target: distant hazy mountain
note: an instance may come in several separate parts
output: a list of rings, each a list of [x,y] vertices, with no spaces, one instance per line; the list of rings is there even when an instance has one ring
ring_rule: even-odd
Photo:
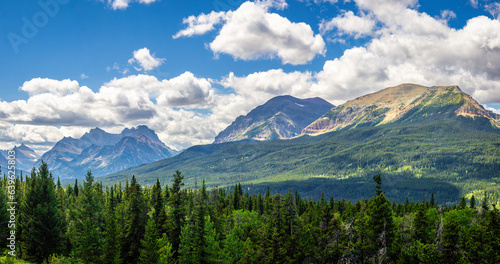
[[[3,152],[0,152],[0,164],[2,171],[7,171],[8,164],[8,160],[4,156]]]
[[[491,121],[493,125],[497,126],[500,119],[500,115],[484,109],[478,102],[468,95],[464,93],[456,86],[440,86],[428,87],[412,84],[403,84],[398,86],[387,88],[378,92],[359,97],[334,108],[303,130],[303,134],[315,135],[346,128],[350,129],[358,127],[375,126],[395,122],[425,122],[428,120],[433,120],[445,118],[452,118],[460,116],[475,118],[483,117]]]
[[[89,169],[95,177],[119,171],[134,166],[146,163],[150,163],[161,159],[173,156],[177,153],[165,145],[158,137],[154,131],[145,126],[140,126],[136,128],[124,129],[121,134],[111,134],[99,128],[93,129],[83,135],[80,139],[76,139],[69,137],[65,137],[41,157],[38,163],[42,160],[46,162],[54,176],[63,179],[68,178],[83,177]]]
[[[11,150],[14,150],[16,159],[15,158],[16,163],[15,165],[17,169],[28,171],[32,171],[31,170],[36,161],[41,157],[30,148],[23,144],[22,143],[19,147],[15,147]],[[0,165],[7,170],[7,164],[8,150],[1,150],[0,153],[1,157],[0,158]]]
[[[30,171],[33,167],[33,166],[37,161],[40,157],[37,153],[36,153],[30,148],[23,144],[21,144],[21,146],[12,148],[15,152],[16,160],[16,165],[18,169]]]
[[[249,139],[261,141],[275,139],[289,139],[301,134],[301,130],[335,106],[320,98],[300,99],[290,96],[279,96],[271,99],[264,104],[255,108],[246,115],[238,117],[232,124],[216,136],[214,143],[219,143]]]

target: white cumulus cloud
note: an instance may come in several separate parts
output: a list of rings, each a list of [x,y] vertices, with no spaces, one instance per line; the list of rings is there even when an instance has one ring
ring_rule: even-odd
[[[223,26],[218,35],[209,45],[210,49],[217,54],[222,53],[228,54],[237,59],[248,60],[253,60],[263,58],[273,58],[278,57],[285,64],[291,64],[293,65],[304,64],[312,60],[316,55],[325,53],[325,43],[323,39],[319,34],[315,35],[310,26],[304,23],[295,23],[275,13],[268,13],[266,9],[251,2],[245,2],[236,10]]]
[[[155,2],[159,2],[161,0],[107,0],[108,5],[113,9],[116,10],[123,10],[127,9],[132,2],[136,2],[141,4],[145,4],[147,5]],[[101,0],[102,3],[105,0]]]
[[[204,34],[215,29],[215,25],[223,25],[218,34],[208,46],[216,55],[222,53],[230,55],[236,59],[247,60],[267,59],[278,58],[285,64],[295,65],[308,63],[317,55],[324,55],[326,51],[324,39],[319,34],[315,35],[310,26],[304,23],[295,23],[275,13],[269,13],[270,9],[283,9],[287,7],[287,3],[283,0],[264,0],[253,2],[245,2],[235,11],[203,13],[197,16],[190,16],[182,21],[188,26],[175,34],[172,38],[187,37]]]
[[[215,29],[214,26],[221,23],[233,13],[231,11],[227,12],[222,11],[218,12],[213,11],[207,15],[203,13],[197,16],[190,16],[183,19],[183,24],[187,24],[187,28],[180,31],[173,36],[174,39],[181,37],[190,37],[196,35],[202,35],[206,33]]]
[[[352,11],[348,11],[328,21],[322,21],[319,26],[319,29],[322,34],[324,34],[335,29],[335,28],[339,30],[339,36],[344,34],[348,35],[352,35],[356,38],[371,34],[373,30],[376,25],[376,21],[371,17],[363,14],[360,16],[356,16]]]
[[[152,70],[158,67],[162,64],[164,63],[165,59],[163,58],[156,58],[153,53],[153,55],[150,54],[150,50],[147,47],[140,49],[133,52],[133,58],[129,59],[128,62],[130,64],[138,63],[140,67],[141,68],[135,68],[139,71],[141,70],[148,71]]]
[[[77,81],[74,81],[67,79],[60,81],[50,79],[46,78],[36,78],[25,82],[19,89],[26,92],[30,95],[34,95],[46,93],[50,93],[55,94],[62,95],[75,92],[79,90],[79,85]]]

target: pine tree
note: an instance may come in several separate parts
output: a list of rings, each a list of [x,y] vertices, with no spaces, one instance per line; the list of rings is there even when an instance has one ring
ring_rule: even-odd
[[[375,197],[376,197],[382,194],[382,181],[381,176],[380,174],[373,176],[373,180],[374,180],[376,184],[375,189]]]
[[[484,194],[484,197],[482,202],[481,207],[483,211],[488,211],[489,209],[489,205],[488,201],[487,192],[485,190]]]
[[[181,228],[181,232],[178,254],[178,259],[180,264],[192,264],[201,263],[199,257],[199,250],[201,250],[194,245],[196,244],[194,230],[193,231],[192,226],[188,223]]]
[[[145,231],[144,237],[141,241],[142,249],[141,247],[140,252],[139,263],[151,263],[153,264],[158,262],[159,256],[159,252],[160,248],[158,242],[159,237],[159,233],[156,225],[155,220],[151,215],[148,219]]]
[[[234,210],[239,210],[241,205],[241,199],[240,188],[239,190],[238,185],[237,183],[234,187],[233,194],[233,206]],[[241,186],[240,187],[241,189]]]
[[[105,219],[105,242],[104,247],[105,263],[117,263],[121,262],[119,258],[120,258],[118,237],[117,232],[117,217],[116,213],[117,199],[114,191],[116,187],[112,186],[108,195],[107,199]]]
[[[164,204],[164,200],[160,183],[159,179],[157,177],[157,181],[155,185],[153,186],[152,191],[151,203],[154,210],[153,209],[153,214],[152,216],[155,222],[155,225],[158,229],[158,234],[160,235],[166,232],[166,214]]]
[[[435,205],[434,193],[431,193],[431,196],[429,204],[431,207],[434,207]]]
[[[144,237],[146,221],[146,205],[141,187],[137,182],[135,176],[132,176],[129,189],[126,191],[127,195],[125,215],[125,236],[122,251],[122,259],[127,263],[137,263],[139,256],[141,245],[141,241]]]
[[[8,240],[6,239],[10,236],[10,232],[9,223],[10,215],[7,210],[8,209],[7,202],[8,202],[6,194],[6,186],[1,185],[6,185],[6,180],[4,179],[2,184],[0,182],[0,248],[5,249],[7,245]]]
[[[367,214],[369,216],[367,224],[368,228],[367,233],[372,243],[375,257],[378,261],[376,262],[386,262],[388,258],[392,255],[391,248],[394,235],[394,226],[392,216],[392,209],[390,203],[386,198],[381,188],[382,182],[380,175],[377,175],[373,178],[376,183],[375,192],[375,196],[368,207]]]
[[[476,196],[472,195],[470,201],[470,205],[468,206],[472,209],[475,209],[476,204],[475,197]]]
[[[191,223],[194,234],[195,242],[194,246],[198,249],[196,253],[198,253],[197,259],[199,260],[199,263],[205,263],[205,258],[206,254],[205,249],[206,244],[205,241],[205,216],[207,215],[206,204],[206,200],[203,200],[203,194],[199,193],[195,199],[195,205],[194,209],[192,213],[193,215]]]
[[[179,254],[179,250],[181,231],[183,225],[184,215],[184,211],[182,207],[182,199],[181,188],[184,184],[182,181],[184,177],[182,176],[180,171],[177,170],[175,174],[173,174],[174,180],[170,194],[170,202],[172,206],[172,227],[170,235],[171,235],[170,239],[172,246],[172,250],[174,259],[178,259],[177,258]]]
[[[487,247],[486,245],[487,255],[487,259],[486,263],[500,263],[500,253],[499,255],[500,249],[500,213],[494,204],[491,211],[489,211],[488,217],[486,225],[486,239]]]
[[[102,207],[101,199],[97,190],[100,186],[95,183],[91,172],[88,171],[81,191],[76,202],[76,209],[74,212],[74,219],[70,225],[75,255],[86,263],[100,263],[102,260],[102,246],[104,242],[103,230],[104,218]]]
[[[50,255],[60,252],[61,247],[62,235],[62,221],[54,186],[54,180],[48,169],[47,164],[42,161],[37,171],[32,171],[31,179],[27,182],[26,191],[21,204],[21,208],[20,212],[22,216],[19,222],[22,231],[19,236],[20,245],[22,250],[22,257],[27,260],[34,262],[40,263],[48,259]]]
[[[415,240],[417,240],[424,244],[428,243],[429,237],[428,233],[429,234],[431,226],[429,226],[429,219],[427,215],[427,211],[424,205],[420,204],[417,209],[415,216],[413,228],[414,228],[414,234]]]
[[[443,261],[446,263],[457,263],[459,256],[457,250],[457,246],[459,242],[460,234],[460,224],[455,217],[447,217],[443,225],[443,257],[444,257]]]
[[[160,239],[158,239],[158,249],[159,247],[158,254],[158,259],[157,263],[159,264],[170,263],[175,263],[173,256],[172,250],[172,246],[168,240],[168,236],[164,233]]]
[[[461,209],[465,209],[467,207],[465,199],[465,196],[462,196],[462,198],[459,204],[459,208]]]
[[[79,192],[78,179],[75,179],[75,183],[74,186],[73,191],[76,197],[79,195]]]

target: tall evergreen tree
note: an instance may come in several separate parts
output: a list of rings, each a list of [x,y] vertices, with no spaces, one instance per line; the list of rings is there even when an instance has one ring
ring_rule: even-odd
[[[434,193],[431,193],[431,196],[429,204],[431,207],[434,207],[435,205]]]
[[[157,181],[155,185],[154,185],[152,189],[152,193],[151,202],[153,210],[153,214],[152,216],[155,222],[155,225],[158,230],[158,234],[160,235],[166,232],[166,214],[164,204],[164,198],[162,192],[161,185],[159,180],[157,177]]]
[[[465,209],[467,207],[465,199],[465,196],[462,196],[461,200],[459,204],[459,208],[461,209]]]
[[[75,255],[86,263],[102,263],[104,238],[103,234],[104,222],[103,207],[97,190],[99,186],[94,180],[92,173],[88,170],[83,183],[83,187],[79,195],[76,203],[77,205],[74,212],[74,219],[70,225],[72,230],[73,243]]]
[[[470,201],[470,205],[468,206],[472,209],[475,209],[476,204],[475,197],[476,196],[472,195]]]
[[[125,263],[137,263],[139,258],[141,242],[144,236],[146,223],[146,205],[141,187],[137,182],[134,174],[130,183],[130,186],[126,192],[127,194],[125,214],[125,234],[122,252],[122,258]]]
[[[10,230],[8,222],[9,222],[10,215],[7,210],[8,209],[7,204],[8,200],[6,194],[7,182],[5,178],[0,184],[0,248],[5,249],[7,245],[8,240],[7,239],[10,235]],[[1,173],[1,168],[0,171]]]
[[[77,196],[79,195],[79,190],[78,179],[75,179],[75,183],[74,186],[73,191],[76,197]]]
[[[447,217],[443,225],[443,263],[458,263],[459,257],[458,250],[458,246],[460,235],[460,224],[455,217]]]
[[[207,211],[207,204],[208,198],[206,192],[205,182],[203,181],[202,189],[195,192],[194,202],[194,207],[187,224],[188,230],[183,229],[181,237],[180,260],[181,262],[192,263],[208,263],[207,258],[210,254],[207,249],[206,232],[206,217],[208,216]]]
[[[105,219],[105,242],[104,247],[105,263],[120,263],[119,243],[118,239],[117,228],[117,217],[116,213],[117,199],[114,191],[116,187],[112,186],[108,195],[107,196],[106,210]]]
[[[392,255],[391,248],[394,235],[394,225],[392,217],[392,210],[390,202],[386,198],[382,190],[382,182],[381,175],[377,175],[373,177],[376,183],[375,194],[376,195],[370,203],[367,211],[368,219],[368,235],[371,241],[374,251],[371,252],[374,256],[378,263],[383,262],[387,262],[387,259]]]
[[[154,264],[158,262],[159,256],[159,251],[160,249],[158,241],[159,237],[159,232],[154,218],[152,216],[148,218],[144,237],[141,241],[142,249],[141,247],[140,252],[139,263],[150,263]]]
[[[18,222],[22,230],[19,236],[20,245],[22,250],[22,257],[27,260],[34,262],[40,263],[48,259],[50,255],[60,252],[61,247],[62,235],[62,224],[61,215],[55,191],[54,180],[48,169],[47,164],[42,161],[37,171],[33,170],[31,178],[27,183],[26,191],[21,204],[22,221]]]
[[[184,211],[182,207],[182,197],[181,188],[184,184],[182,181],[184,177],[180,174],[182,173],[178,170],[173,174],[174,180],[170,194],[170,201],[172,208],[172,228],[170,240],[171,240],[173,256],[175,259],[178,257],[179,251],[178,253],[180,242],[181,230],[183,225],[184,215],[185,215]]]
[[[422,244],[428,243],[429,237],[428,235],[430,231],[431,226],[429,226],[429,219],[427,215],[427,211],[424,205],[420,204],[417,209],[415,216],[414,223],[413,228],[414,226],[414,235],[415,239],[420,241]]]
[[[481,207],[483,211],[488,211],[489,209],[489,205],[488,198],[486,190],[484,193],[484,197],[482,202]]]

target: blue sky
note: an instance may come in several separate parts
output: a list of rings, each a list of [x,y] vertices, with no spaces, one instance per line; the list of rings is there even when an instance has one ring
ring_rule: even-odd
[[[79,137],[95,125],[117,133],[124,128],[144,124],[154,129],[168,146],[180,149],[196,144],[208,143],[237,116],[245,113],[274,96],[288,94],[301,98],[319,96],[335,104],[390,86],[411,82],[426,85],[458,85],[481,103],[492,109],[500,109],[500,5],[497,1],[478,0],[440,1],[420,0],[267,0],[248,2],[237,0],[185,1],[153,0],[17,0],[0,1],[0,129],[4,131],[0,137],[0,149],[6,149],[24,142],[41,154],[64,136]]]

